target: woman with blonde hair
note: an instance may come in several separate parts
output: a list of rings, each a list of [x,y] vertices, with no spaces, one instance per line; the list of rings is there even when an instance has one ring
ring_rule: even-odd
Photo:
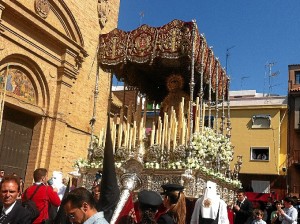
[[[183,191],[184,187],[180,185],[176,184],[164,184],[166,185],[162,185],[163,190],[165,190],[160,194],[164,195],[163,203],[166,209],[165,213],[160,216],[157,221],[158,224],[185,224],[186,222],[186,203],[185,196]]]

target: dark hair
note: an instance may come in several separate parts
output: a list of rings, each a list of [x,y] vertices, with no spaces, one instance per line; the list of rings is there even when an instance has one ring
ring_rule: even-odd
[[[40,182],[44,176],[46,176],[48,172],[47,169],[43,168],[39,168],[35,170],[33,174],[34,181],[36,182]]]
[[[155,213],[158,211],[158,207],[156,206],[152,206],[141,203],[139,203],[139,207],[141,211],[149,211]]]
[[[291,197],[287,197],[283,199],[285,200],[284,201],[292,204],[293,206],[295,203],[295,202],[293,198]]]
[[[254,209],[253,212],[254,215],[259,215],[264,216],[264,214],[263,210],[259,209]]]
[[[69,202],[71,202],[72,206],[78,208],[82,207],[83,202],[86,202],[90,207],[95,208],[96,207],[96,203],[92,195],[87,189],[83,187],[78,187],[80,188],[76,188],[67,194],[67,196],[63,199],[61,204],[63,206]]]
[[[157,222],[155,221],[155,217],[156,211],[148,210],[141,210],[141,223],[144,224],[156,224]]]
[[[238,189],[236,193],[239,194],[239,193],[243,193],[245,196],[245,190],[243,189]]]
[[[15,182],[18,186],[18,191],[20,191],[20,178],[16,176],[10,175],[6,175],[8,176],[4,176],[0,184],[1,184],[1,189],[3,184],[3,183],[8,182]]]

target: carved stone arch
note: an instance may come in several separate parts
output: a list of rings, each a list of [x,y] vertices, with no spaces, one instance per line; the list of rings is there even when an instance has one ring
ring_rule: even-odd
[[[82,47],[84,47],[84,41],[80,30],[74,17],[72,13],[64,1],[65,0],[59,0],[55,1],[53,0],[49,0],[50,5],[51,9],[53,12],[57,17],[63,26],[68,37],[74,41]]]
[[[12,54],[0,61],[0,72],[6,69],[9,64],[9,69],[16,69],[25,74],[31,82],[34,88],[36,95],[36,99],[35,106],[39,107],[42,111],[48,111],[50,99],[49,88],[44,74],[38,64],[34,61],[28,57],[23,55],[17,54]]]

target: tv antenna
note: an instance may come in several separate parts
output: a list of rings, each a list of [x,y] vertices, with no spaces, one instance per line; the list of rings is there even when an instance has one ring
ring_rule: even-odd
[[[245,79],[250,78],[250,76],[243,76],[239,79],[241,79],[241,90],[243,90],[243,84]]]
[[[271,94],[272,88],[273,87],[277,85],[272,85],[272,78],[273,78],[279,75],[279,71],[273,72],[272,71],[272,67],[277,63],[275,62],[271,62],[266,64],[266,68],[268,68],[268,96],[272,95]]]
[[[227,75],[228,61],[230,55],[230,52],[229,51],[236,46],[234,45],[226,49],[226,61],[225,70]]]

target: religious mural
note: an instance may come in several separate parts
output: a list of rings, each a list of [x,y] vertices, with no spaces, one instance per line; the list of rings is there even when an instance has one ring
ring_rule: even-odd
[[[9,71],[7,74],[7,70],[3,71],[0,75],[0,86],[1,90],[3,90],[5,86],[5,79],[6,81],[6,93],[10,93],[16,96],[32,103],[35,103],[36,101],[35,95],[35,91],[31,81],[30,80],[23,72],[17,69],[9,69]]]

